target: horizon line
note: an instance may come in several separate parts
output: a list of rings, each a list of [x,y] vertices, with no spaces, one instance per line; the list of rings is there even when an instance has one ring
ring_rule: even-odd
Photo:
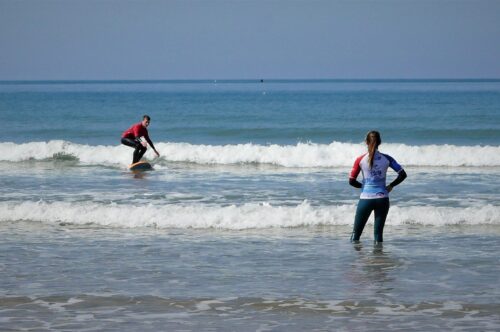
[[[267,82],[272,83],[303,82],[317,83],[324,82],[493,82],[500,81],[500,78],[322,78],[318,79],[314,78],[243,78],[239,79],[233,78],[212,79],[202,78],[200,79],[10,79],[4,80],[0,79],[0,84],[19,84],[42,83],[69,83],[123,83],[263,83]]]

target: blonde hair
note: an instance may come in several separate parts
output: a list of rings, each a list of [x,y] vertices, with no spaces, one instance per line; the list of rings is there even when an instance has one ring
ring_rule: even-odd
[[[369,131],[366,136],[365,141],[368,147],[369,157],[369,163],[371,169],[373,166],[374,155],[378,147],[381,143],[381,139],[380,134],[378,131]]]

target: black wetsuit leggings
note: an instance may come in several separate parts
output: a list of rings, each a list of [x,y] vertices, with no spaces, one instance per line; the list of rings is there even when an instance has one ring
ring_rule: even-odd
[[[135,148],[135,150],[133,154],[133,159],[132,164],[137,163],[142,157],[147,150],[147,148],[142,145],[138,140],[136,140],[128,138],[122,138],[121,141],[122,144]]]
[[[386,198],[368,199],[360,199],[357,208],[354,223],[353,233],[351,239],[353,241],[359,241],[360,237],[372,211],[374,211],[375,216],[374,229],[374,242],[383,242],[383,230],[390,205],[389,199],[387,196]]]

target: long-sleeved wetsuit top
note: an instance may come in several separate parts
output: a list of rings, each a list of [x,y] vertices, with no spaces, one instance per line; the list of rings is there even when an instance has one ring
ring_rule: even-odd
[[[155,148],[152,142],[149,137],[147,128],[146,128],[141,124],[143,123],[137,123],[122,133],[122,138],[127,138],[134,139],[142,137],[144,137],[149,144],[154,150]]]

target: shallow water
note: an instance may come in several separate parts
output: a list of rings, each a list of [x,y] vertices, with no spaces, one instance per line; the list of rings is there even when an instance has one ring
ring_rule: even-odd
[[[214,231],[138,229],[133,231],[94,227],[52,226],[36,223],[2,223],[2,263],[0,273],[2,284],[0,307],[2,329],[109,330],[133,329],[242,330],[364,330],[411,329],[436,331],[446,329],[495,331],[500,328],[500,291],[498,287],[499,261],[498,257],[500,229],[496,226],[473,227],[453,226],[446,227],[400,226],[386,228],[386,237],[391,239],[382,246],[374,246],[367,240],[357,247],[348,242],[349,227],[338,226],[313,228],[241,231]]]

